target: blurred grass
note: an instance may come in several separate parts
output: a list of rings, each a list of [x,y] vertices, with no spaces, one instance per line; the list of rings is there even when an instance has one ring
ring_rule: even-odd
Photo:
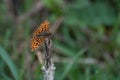
[[[67,74],[68,74],[72,67],[74,67],[74,63],[76,63],[79,58],[85,51],[85,49],[82,49],[81,51],[76,54],[73,58],[72,62],[68,65],[66,65],[65,70],[60,78],[57,79],[59,80],[63,80]]]
[[[120,80],[120,10],[120,0],[42,0],[43,7],[34,14],[30,16],[26,17],[26,19],[18,24],[11,14],[11,9],[10,11],[7,3],[6,0],[0,0],[0,45],[3,47],[0,47],[0,80],[42,80],[43,76],[42,77],[41,67],[34,53],[30,53],[29,51],[29,47],[30,39],[35,28],[37,28],[39,24],[43,21],[47,19],[51,22],[52,26],[56,20],[63,15],[64,19],[62,23],[55,34],[53,38],[53,53],[62,59],[63,57],[67,59],[70,59],[72,64],[68,63],[63,63],[61,59],[59,62],[55,62],[56,67],[55,79],[58,80]],[[15,8],[15,14],[18,18],[20,15],[24,15],[24,13],[29,12],[37,1],[30,0],[11,0],[11,2],[13,1],[13,5]],[[91,64],[87,64],[86,65],[85,60],[89,59],[90,58],[94,59],[97,63]],[[84,58],[82,62],[84,63],[81,63],[78,61],[82,58]],[[82,55],[84,49],[86,49],[87,47],[87,51],[83,54]]]
[[[5,60],[5,62],[9,68],[15,80],[18,80],[18,73],[16,68],[13,62],[8,54],[4,49],[4,47],[3,49],[1,45],[0,48],[0,55],[3,60],[4,62]],[[4,76],[2,76],[5,78],[8,78]]]

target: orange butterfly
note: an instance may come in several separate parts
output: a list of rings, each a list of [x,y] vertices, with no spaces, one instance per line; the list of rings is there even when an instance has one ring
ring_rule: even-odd
[[[34,31],[33,36],[31,40],[31,51],[33,51],[37,49],[41,44],[43,41],[44,43],[45,38],[46,38],[52,34],[49,32],[49,22],[47,21],[43,21],[45,22],[41,23],[41,25]]]

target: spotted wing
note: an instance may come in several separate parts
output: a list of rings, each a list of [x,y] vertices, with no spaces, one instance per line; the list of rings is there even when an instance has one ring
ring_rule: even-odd
[[[49,33],[49,22],[48,21],[44,21],[38,28],[38,29],[35,30],[33,34],[33,36],[40,35],[43,31],[44,33],[44,31]]]
[[[37,49],[42,43],[45,39],[44,37],[39,38],[35,37],[34,36],[31,40],[31,51],[33,51]]]

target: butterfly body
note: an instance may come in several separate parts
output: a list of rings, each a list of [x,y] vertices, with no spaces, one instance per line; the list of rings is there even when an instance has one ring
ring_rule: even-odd
[[[31,51],[33,51],[37,49],[42,43],[43,41],[44,43],[45,38],[46,38],[52,34],[49,32],[49,22],[48,21],[44,21],[34,32],[31,40]]]
[[[47,37],[51,35],[51,33],[49,33],[45,31],[40,34],[35,36],[39,37],[37,38],[43,37]]]

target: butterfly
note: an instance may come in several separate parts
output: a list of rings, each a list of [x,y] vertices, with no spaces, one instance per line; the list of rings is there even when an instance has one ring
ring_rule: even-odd
[[[39,49],[39,47],[42,43],[43,41],[44,43],[45,38],[46,38],[52,34],[49,32],[49,22],[48,21],[44,21],[44,22],[40,24],[40,25],[34,32],[30,42],[31,44],[31,51],[35,51],[38,47]]]

